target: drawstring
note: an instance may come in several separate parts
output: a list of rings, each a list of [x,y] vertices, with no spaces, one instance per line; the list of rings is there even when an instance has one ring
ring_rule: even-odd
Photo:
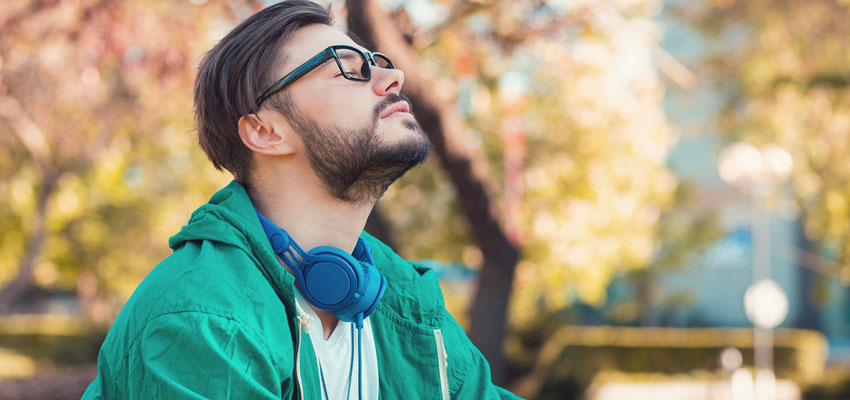
[[[361,353],[362,345],[362,336],[363,314],[358,312],[356,319],[356,325],[358,332],[358,370],[358,382],[359,400],[362,400],[362,351]]]

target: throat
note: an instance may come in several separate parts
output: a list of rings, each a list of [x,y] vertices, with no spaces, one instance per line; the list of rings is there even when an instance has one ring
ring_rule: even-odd
[[[310,306],[314,311],[319,318],[322,324],[324,340],[328,340],[338,325],[339,319],[330,311],[322,310],[310,305]]]

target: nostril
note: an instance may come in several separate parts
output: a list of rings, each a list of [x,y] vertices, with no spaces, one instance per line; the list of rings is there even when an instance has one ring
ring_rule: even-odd
[[[398,89],[400,89],[399,82],[397,81],[392,81],[392,83],[384,90],[387,92],[388,92],[399,86]]]

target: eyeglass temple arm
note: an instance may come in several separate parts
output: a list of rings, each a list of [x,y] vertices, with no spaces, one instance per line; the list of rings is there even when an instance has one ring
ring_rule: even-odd
[[[269,97],[273,95],[287,86],[292,82],[300,78],[309,72],[322,64],[327,60],[333,57],[333,48],[329,48],[324,51],[311,58],[291,72],[276,82],[259,97],[256,104],[257,108]]]

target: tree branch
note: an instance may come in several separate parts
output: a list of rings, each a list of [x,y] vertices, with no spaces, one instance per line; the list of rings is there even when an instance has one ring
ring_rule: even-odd
[[[18,137],[31,155],[38,166],[42,171],[46,171],[50,169],[50,161],[48,143],[44,133],[38,126],[27,114],[18,101],[18,100],[10,96],[2,96],[0,99],[0,116],[8,120],[12,128],[13,133]]]

